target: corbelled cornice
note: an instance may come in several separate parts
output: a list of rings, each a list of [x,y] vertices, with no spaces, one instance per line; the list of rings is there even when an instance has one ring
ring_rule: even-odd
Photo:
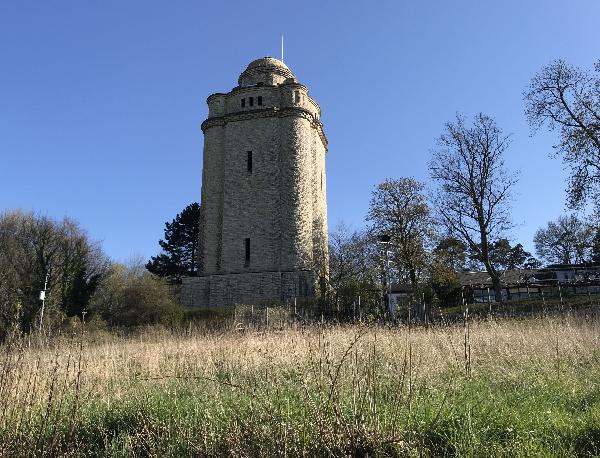
[[[317,129],[320,138],[326,150],[328,142],[324,132],[322,123],[308,110],[298,107],[288,107],[283,109],[275,108],[269,108],[233,113],[222,116],[208,118],[201,124],[201,128],[204,133],[210,128],[214,126],[223,126],[230,122],[234,122],[255,119],[259,119],[273,117],[277,117],[300,116],[310,121],[312,127]]]

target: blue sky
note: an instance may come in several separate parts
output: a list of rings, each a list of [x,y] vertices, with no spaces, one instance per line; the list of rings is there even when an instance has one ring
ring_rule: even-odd
[[[363,225],[372,187],[387,177],[411,176],[427,182],[427,162],[445,123],[460,112],[470,117],[480,111],[493,116],[513,140],[505,161],[510,169],[521,171],[521,181],[515,190],[513,239],[531,249],[534,230],[564,212],[565,173],[561,161],[548,157],[556,137],[543,131],[532,137],[523,113],[522,93],[534,73],[556,57],[589,69],[600,56],[599,1],[530,1],[312,2],[90,1],[61,1],[43,2],[3,0],[0,6],[0,211],[20,208],[59,218],[66,214],[78,220],[116,261],[138,255],[146,257],[156,253],[165,222],[200,195],[203,136],[199,126],[207,115],[206,96],[231,89],[248,63],[259,56],[280,56],[280,33],[285,33],[285,61],[321,106],[329,147],[327,160],[329,228],[343,220],[357,228]]]

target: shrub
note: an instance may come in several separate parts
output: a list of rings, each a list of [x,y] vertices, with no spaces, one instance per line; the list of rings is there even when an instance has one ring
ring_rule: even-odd
[[[117,326],[139,326],[157,324],[172,326],[180,323],[183,313],[182,306],[174,299],[167,281],[150,273],[140,264],[126,265],[115,263],[110,268],[91,300],[90,310],[93,317],[98,315],[110,325]]]

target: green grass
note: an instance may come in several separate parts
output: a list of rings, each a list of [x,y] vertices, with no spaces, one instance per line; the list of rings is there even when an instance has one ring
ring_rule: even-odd
[[[462,335],[462,326],[426,329],[342,328],[293,330],[183,337],[165,335],[116,338],[107,343],[93,344],[83,351],[82,376],[78,375],[78,354],[58,358],[66,343],[57,344],[56,349],[30,351],[37,369],[39,400],[21,373],[0,389],[0,456],[376,456],[569,457],[600,456],[600,353],[596,323],[566,319],[510,322],[473,322],[470,334]],[[16,373],[19,360],[26,369],[28,349],[22,347],[9,364],[0,364],[0,375]],[[461,353],[462,337],[472,349],[471,371],[465,370]],[[27,386],[17,397],[18,386]],[[247,362],[258,353],[262,358]]]
[[[564,363],[558,369],[553,365],[524,365],[507,373],[486,371],[470,378],[456,372],[444,372],[433,377],[413,380],[383,371],[384,361],[372,361],[357,374],[341,373],[340,383],[333,387],[328,376],[319,377],[315,367],[289,368],[278,373],[223,371],[215,381],[200,378],[153,381],[138,380],[130,384],[124,399],[88,398],[81,403],[73,419],[72,399],[64,401],[60,411],[52,412],[46,426],[42,425],[47,410],[38,411],[29,430],[15,432],[15,426],[7,423],[0,433],[1,453],[5,456],[73,455],[78,456],[106,455],[113,456],[274,456],[278,455],[333,456],[511,456],[600,456],[600,365],[596,354],[590,364]]]

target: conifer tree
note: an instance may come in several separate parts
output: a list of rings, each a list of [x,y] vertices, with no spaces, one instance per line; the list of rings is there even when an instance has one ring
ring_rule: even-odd
[[[147,270],[156,275],[167,278],[174,283],[180,283],[182,277],[196,275],[198,268],[200,212],[200,206],[197,202],[189,205],[170,222],[165,222],[164,239],[159,241],[162,252],[156,256],[152,257],[146,265]]]

